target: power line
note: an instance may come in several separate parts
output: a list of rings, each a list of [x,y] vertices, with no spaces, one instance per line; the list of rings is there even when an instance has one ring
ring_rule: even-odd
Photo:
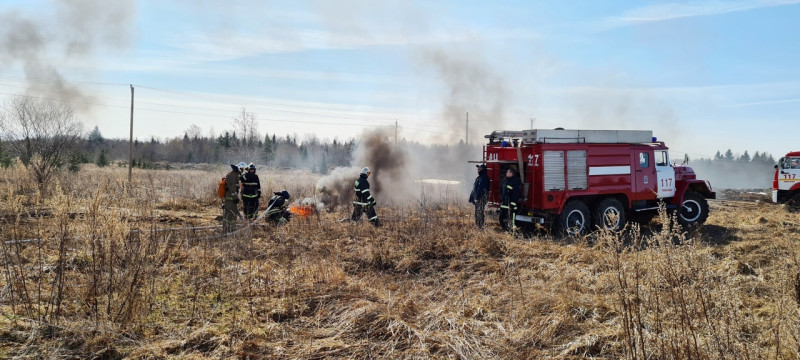
[[[265,107],[274,111],[267,114],[274,116],[297,117],[334,118],[348,120],[367,120],[372,119],[386,121],[394,121],[387,118],[379,118],[366,115],[356,115],[346,116],[316,112],[303,111],[281,108],[271,108],[256,103],[254,106]],[[231,110],[226,109],[171,104],[159,102],[143,101],[140,100],[136,103],[179,108],[197,109],[218,112],[225,112],[230,114]],[[102,106],[120,108],[127,108],[127,106],[122,106],[92,102],[82,102],[74,100],[56,99],[40,97],[39,98],[76,104]],[[185,112],[143,108],[143,110],[168,113],[185,114],[203,116],[216,116],[208,114],[193,112]],[[0,86],[4,86],[18,88],[25,88],[29,89],[32,87],[4,84],[0,83]],[[114,101],[118,99],[112,99],[94,96],[86,96],[87,98],[98,99],[104,99]],[[427,126],[442,127],[447,127],[447,125],[439,125],[431,124]],[[220,117],[230,118],[230,115],[221,115]],[[340,110],[320,110],[323,111],[332,111],[341,112]],[[13,95],[6,93],[0,93],[0,94]],[[24,96],[32,96],[30,95],[21,95]],[[365,126],[371,124],[364,124]]]
[[[340,119],[347,120],[373,120],[394,122],[397,117],[388,118],[366,114],[362,115],[352,111],[334,109],[324,108],[314,111],[294,109],[285,104],[264,102],[256,102],[239,99],[192,92],[165,89],[139,85],[134,85],[135,87],[164,92],[180,95],[194,100],[201,99],[219,103],[235,105],[250,105],[269,109],[274,111],[268,115],[284,117],[296,116]],[[116,105],[97,102],[60,99],[22,94],[0,93],[11,96],[21,96],[76,104],[128,109],[128,105]],[[314,124],[327,125],[365,126],[382,126],[377,124],[351,123],[312,121],[282,120],[267,117],[258,119],[259,121]],[[175,111],[151,108],[137,108],[138,110],[155,112],[230,119],[231,115],[219,115],[195,112]],[[199,109],[216,112],[226,112],[230,110],[144,101],[140,101],[137,103],[179,108]],[[70,81],[74,83],[108,86],[129,86],[129,84],[79,81]],[[419,120],[428,120],[424,123],[409,121],[404,121],[431,127],[448,128],[450,125],[440,125],[430,124],[431,121],[444,120],[439,118]],[[17,78],[6,76],[1,78],[19,80],[43,84],[56,82],[42,80]],[[452,135],[446,132],[404,127],[410,130]],[[0,85],[17,88],[32,88],[29,86],[24,86],[0,83]],[[115,101],[115,99],[93,96],[87,96],[87,98]],[[389,112],[363,111],[363,113],[375,113],[396,114]],[[401,114],[416,114],[407,112],[395,112]],[[335,113],[345,113],[350,116],[340,115]],[[326,110],[335,114],[325,113]]]
[[[356,126],[374,127],[376,124],[351,123],[331,122],[305,121],[261,118],[256,121],[280,122],[287,123],[297,123],[319,125]],[[0,92],[1,95],[22,96],[28,98],[33,98],[38,99],[81,104],[88,105],[102,106],[127,109],[130,107],[124,106],[110,105],[106,104],[81,102],[59,99],[27,95],[12,94]],[[136,111],[146,111],[166,113],[200,116],[229,119],[229,116],[218,115],[186,112],[163,110],[147,108],[137,107]]]
[[[37,78],[19,77],[4,75],[6,76],[0,75],[0,79],[5,79],[31,83],[52,84],[63,83],[50,80],[44,80],[41,78]],[[87,85],[115,86],[128,86],[129,84],[120,83],[102,82],[76,81],[71,80],[67,83],[75,83]]]

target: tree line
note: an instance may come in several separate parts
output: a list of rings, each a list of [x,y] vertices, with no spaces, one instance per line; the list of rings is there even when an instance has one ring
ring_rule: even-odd
[[[141,168],[158,168],[170,163],[229,163],[234,164],[242,161],[275,168],[308,168],[323,174],[333,167],[349,165],[351,154],[355,146],[354,140],[342,141],[335,139],[330,142],[325,142],[312,135],[308,135],[301,139],[296,135],[279,136],[267,133],[249,138],[242,138],[239,132],[233,129],[226,130],[216,137],[202,135],[193,124],[183,135],[165,139],[152,138],[142,141],[135,139],[133,145],[133,166]],[[105,139],[99,128],[95,127],[83,142],[80,151],[83,162],[94,162],[99,166],[105,166],[112,160],[119,164],[127,164],[130,142],[126,139]]]
[[[698,178],[709,180],[715,188],[737,188],[766,189],[771,187],[776,161],[771,153],[755,151],[752,155],[746,150],[740,154],[736,154],[729,148],[726,152],[717,151],[713,158],[702,158],[691,161],[691,165],[697,174]]]
[[[136,139],[133,144],[133,157],[135,165],[142,167],[157,167],[161,163],[175,162],[186,163],[237,163],[241,161],[276,167],[308,167],[323,172],[332,167],[348,165],[351,153],[355,145],[354,140],[323,142],[314,135],[308,135],[301,139],[296,135],[277,136],[277,134],[259,133],[255,115],[243,108],[233,119],[231,128],[222,131],[220,135],[204,135],[198,125],[192,125],[180,136],[163,139],[151,138],[142,140]],[[18,158],[27,166],[42,163],[57,167],[68,166],[73,168],[86,163],[95,163],[100,166],[107,166],[113,161],[126,164],[129,157],[129,139],[109,139],[104,137],[98,125],[84,135],[82,125],[69,104],[23,95],[9,97],[0,112],[0,166],[10,167],[14,158]]]
[[[26,95],[16,95],[8,98],[0,110],[0,166],[9,167],[18,159],[32,174],[42,190],[54,174],[63,169],[78,171],[82,164],[94,163],[102,167],[115,163],[119,166],[127,166],[130,145],[127,139],[106,139],[98,126],[86,134],[81,123],[70,104]],[[131,165],[142,168],[167,168],[169,163],[254,163],[264,166],[283,168],[309,168],[318,173],[326,173],[330,168],[348,165],[355,146],[354,139],[325,142],[311,134],[300,139],[295,135],[280,136],[259,132],[254,114],[243,109],[233,120],[231,128],[224,131],[219,135],[204,136],[198,126],[192,125],[180,136],[164,139],[134,140]]]

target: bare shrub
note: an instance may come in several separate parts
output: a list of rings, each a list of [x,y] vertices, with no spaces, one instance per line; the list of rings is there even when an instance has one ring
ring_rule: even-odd
[[[38,98],[26,95],[17,95],[9,98],[4,106],[4,113],[0,117],[0,126],[7,146],[14,155],[18,156],[25,166],[29,168],[33,177],[40,190],[44,190],[54,174],[65,166],[78,145],[80,139],[82,127],[68,103]]]

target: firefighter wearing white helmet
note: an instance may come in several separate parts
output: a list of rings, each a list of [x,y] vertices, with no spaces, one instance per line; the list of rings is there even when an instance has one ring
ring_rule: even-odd
[[[354,209],[351,217],[351,221],[358,221],[361,217],[363,213],[366,213],[369,220],[374,226],[379,227],[380,225],[377,214],[374,208],[376,202],[371,192],[368,178],[371,173],[370,169],[367,166],[361,169],[360,177],[354,182],[355,201],[353,201]]]

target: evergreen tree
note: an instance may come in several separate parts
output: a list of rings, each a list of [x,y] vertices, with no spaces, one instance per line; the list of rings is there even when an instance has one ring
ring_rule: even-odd
[[[728,161],[732,161],[734,160],[734,156],[730,148],[725,152],[724,159]]]
[[[102,167],[109,165],[109,161],[107,158],[106,154],[105,149],[102,149],[95,163],[96,163],[97,166]]]
[[[739,159],[740,162],[750,162],[751,160],[750,156],[746,150],[745,151]]]
[[[217,139],[217,143],[218,145],[227,149],[231,147],[231,138],[230,133],[226,131],[226,132]]]
[[[714,160],[721,160],[722,158],[722,156],[719,150],[715,153]]]
[[[327,175],[328,170],[327,169],[327,163],[325,154],[323,152],[322,157],[322,158],[319,169],[319,173],[323,175]]]
[[[230,139],[230,146],[237,147],[241,144],[240,143],[239,138],[238,140],[235,130],[231,135],[229,141]]]
[[[268,163],[272,161],[274,156],[274,151],[273,146],[274,142],[270,138],[268,134],[265,137],[262,149],[262,153],[265,160]],[[274,136],[273,134],[273,138],[274,140]]]
[[[2,143],[0,143],[0,166],[4,168],[9,168],[12,162],[10,154],[5,150],[4,149]]]
[[[98,126],[95,126],[94,128],[89,135],[88,139],[90,147],[91,146],[96,146],[101,144],[105,141],[100,131]]]

